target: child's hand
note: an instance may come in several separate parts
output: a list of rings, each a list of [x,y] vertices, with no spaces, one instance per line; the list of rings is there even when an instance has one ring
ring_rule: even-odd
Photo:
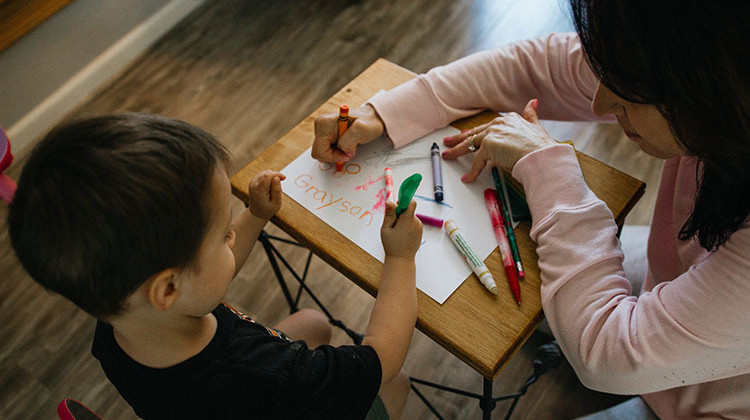
[[[386,256],[394,256],[413,259],[421,243],[422,233],[422,222],[415,216],[416,202],[412,201],[407,209],[396,219],[396,204],[390,202],[386,202],[386,210],[384,220],[381,229],[381,238],[384,248]]]
[[[249,209],[254,216],[264,219],[270,219],[279,209],[281,205],[281,180],[285,180],[285,175],[279,172],[266,170],[254,177],[251,181],[248,188],[248,199]]]

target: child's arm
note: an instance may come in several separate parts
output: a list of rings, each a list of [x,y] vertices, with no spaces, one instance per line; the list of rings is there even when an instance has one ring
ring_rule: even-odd
[[[233,225],[235,232],[235,240],[233,250],[235,258],[235,275],[239,272],[253,248],[260,233],[268,221],[279,209],[281,205],[281,180],[285,179],[284,175],[279,172],[267,170],[253,177],[248,188],[248,209],[235,218]]]
[[[406,357],[417,318],[417,303],[415,279],[415,266],[414,257],[421,243],[422,229],[421,223],[415,216],[416,202],[412,201],[406,211],[397,218],[395,214],[395,204],[388,202],[386,206],[386,212],[381,232],[381,237],[386,254],[377,297],[362,344],[373,346],[380,360],[382,371],[382,383],[386,383],[399,373]]]

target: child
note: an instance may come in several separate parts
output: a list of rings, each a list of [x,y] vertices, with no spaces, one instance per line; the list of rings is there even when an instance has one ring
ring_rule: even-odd
[[[362,346],[327,346],[331,328],[319,311],[303,310],[292,315],[273,328],[263,327],[221,302],[232,280],[248,256],[262,228],[281,205],[281,172],[266,171],[253,178],[249,187],[249,209],[232,216],[228,153],[211,135],[187,123],[153,115],[127,114],[75,121],[55,129],[38,144],[24,168],[8,218],[12,243],[23,266],[38,283],[68,298],[98,319],[92,351],[113,384],[141,418],[362,418],[379,413],[397,419],[408,395],[408,379],[401,372],[417,315],[414,256],[421,241],[421,224],[414,216],[415,202],[397,220],[394,204],[387,207],[381,235],[386,255],[378,294]]]

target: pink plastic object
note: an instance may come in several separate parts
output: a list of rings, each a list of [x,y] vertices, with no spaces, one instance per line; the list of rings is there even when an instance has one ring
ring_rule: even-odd
[[[13,180],[2,172],[9,167],[13,160],[13,157],[11,153],[10,142],[5,132],[0,127],[0,199],[1,199],[9,203],[12,201],[17,185]]]
[[[58,415],[61,420],[102,420],[99,416],[83,404],[73,399],[67,398],[60,402],[57,408]]]

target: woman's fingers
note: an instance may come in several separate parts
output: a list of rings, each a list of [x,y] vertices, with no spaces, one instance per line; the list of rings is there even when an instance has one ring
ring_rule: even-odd
[[[337,146],[338,150],[345,154],[347,156],[347,160],[354,156],[359,145],[370,140],[371,134],[367,125],[357,120],[354,120],[346,131],[338,141]]]
[[[470,170],[461,178],[462,182],[471,183],[475,181],[487,164],[488,160],[487,153],[485,148],[476,153],[472,162],[472,166]]]
[[[453,147],[459,144],[470,137],[471,135],[480,133],[494,123],[497,119],[492,122],[480,125],[473,128],[469,130],[464,131],[454,136],[444,138],[444,144],[449,147]]]
[[[531,99],[525,106],[521,114],[510,112],[499,117],[490,122],[453,136],[444,138],[444,142],[449,148],[442,153],[443,159],[452,160],[464,155],[474,152],[472,167],[462,178],[463,182],[471,183],[475,181],[488,163],[508,169],[512,168],[519,159],[536,150],[557,143],[546,132],[540,124],[536,111],[539,103],[537,99]]]
[[[443,158],[447,160],[453,160],[463,155],[475,152],[480,149],[483,140],[487,133],[486,131],[482,131],[464,137],[461,141],[457,143],[452,147],[442,152]]]
[[[532,99],[527,103],[522,112],[522,117],[526,120],[532,123],[538,123],[539,121],[537,113],[538,103],[538,99]]]
[[[331,162],[338,161],[342,154],[333,145],[338,141],[338,134],[336,122],[339,117],[335,114],[327,114],[316,118],[314,125],[315,137],[311,151],[312,157],[318,160],[326,162]]]

